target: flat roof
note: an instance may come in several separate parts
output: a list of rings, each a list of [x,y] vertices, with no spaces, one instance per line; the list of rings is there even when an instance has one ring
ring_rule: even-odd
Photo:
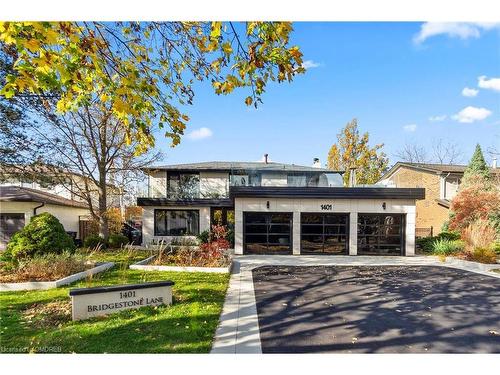
[[[266,197],[273,198],[277,197],[284,198],[314,198],[337,199],[425,199],[425,188],[398,188],[376,187],[281,187],[230,187],[230,197],[234,199],[238,197]]]
[[[143,168],[144,171],[160,170],[183,171],[222,171],[245,170],[272,171],[306,172],[338,173],[343,173],[343,171],[336,171],[324,168],[320,168],[309,166],[272,162],[244,162],[222,161],[206,161],[208,162],[190,163],[154,166]]]

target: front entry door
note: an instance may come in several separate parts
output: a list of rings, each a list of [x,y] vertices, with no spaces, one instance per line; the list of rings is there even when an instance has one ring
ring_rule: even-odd
[[[256,212],[244,212],[244,254],[274,254],[287,255],[292,254],[292,225],[293,217],[292,213],[278,213]]]

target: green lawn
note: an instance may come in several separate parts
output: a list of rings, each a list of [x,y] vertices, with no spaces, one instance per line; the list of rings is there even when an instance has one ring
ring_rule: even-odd
[[[222,307],[229,278],[226,274],[166,272],[146,272],[126,269],[130,260],[119,259],[119,254],[109,254],[108,258],[103,254],[99,260],[123,261],[111,270],[96,276],[91,280],[84,280],[76,283],[70,288],[165,280],[171,280],[175,282],[173,289],[173,305],[166,307],[147,307],[136,310],[125,311],[108,316],[73,323],[69,314],[69,287],[40,291],[0,293],[0,352],[38,352],[42,351],[88,353],[208,353],[210,349]]]

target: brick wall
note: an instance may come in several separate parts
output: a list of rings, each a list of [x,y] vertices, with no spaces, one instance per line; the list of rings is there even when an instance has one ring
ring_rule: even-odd
[[[434,173],[419,171],[405,167],[401,167],[388,179],[394,182],[397,187],[406,188],[425,188],[425,200],[417,200],[416,205],[416,228],[422,228],[433,227],[434,235],[440,232],[443,224],[448,218],[448,209],[439,205],[435,200],[440,198],[440,179],[438,175]]]

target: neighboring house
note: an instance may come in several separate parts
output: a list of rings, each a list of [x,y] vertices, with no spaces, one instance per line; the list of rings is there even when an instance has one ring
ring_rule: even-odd
[[[143,207],[143,241],[145,245],[162,241],[169,241],[178,236],[194,236],[218,223],[233,225],[235,234],[235,254],[333,254],[414,255],[415,225],[415,201],[425,197],[425,189],[405,189],[381,187],[342,187],[342,172],[319,168],[319,160],[315,159],[313,167],[267,162],[267,156],[264,162],[208,162],[161,166],[143,169],[148,176],[148,197],[137,198],[137,205]]]
[[[392,186],[400,188],[425,188],[425,199],[417,201],[416,206],[417,210],[416,225],[416,232],[417,236],[435,235],[440,232],[443,224],[448,220],[451,201],[457,193],[465,170],[468,166],[464,165],[430,164],[422,163],[397,162],[393,167],[382,176],[380,183],[388,186]],[[491,169],[492,174],[500,176],[500,169],[496,168]]]
[[[32,216],[44,212],[48,212],[57,217],[66,230],[76,238],[80,239],[80,232],[79,225],[81,217],[85,217],[89,215],[89,211],[86,204],[57,195],[40,190],[16,186],[0,186],[0,250],[4,250],[9,240],[13,234],[24,227],[30,221]]]

